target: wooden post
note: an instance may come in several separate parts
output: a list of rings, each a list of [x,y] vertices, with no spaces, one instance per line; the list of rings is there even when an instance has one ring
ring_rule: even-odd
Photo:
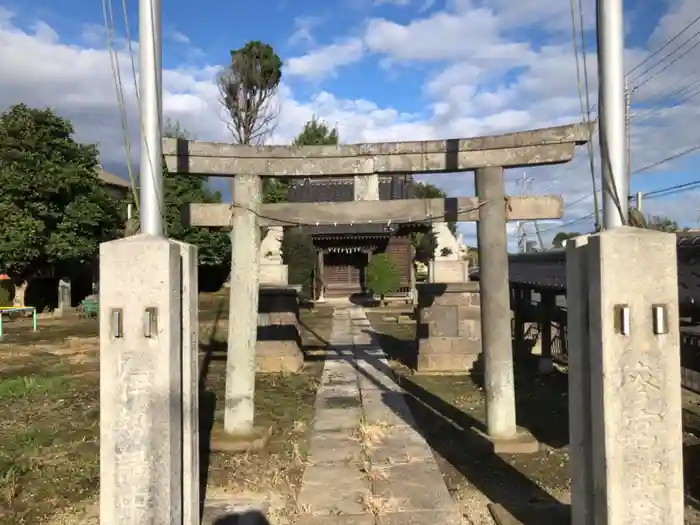
[[[253,175],[238,175],[232,181],[232,196],[234,204],[231,237],[232,248],[228,350],[225,405],[224,431],[228,434],[245,436],[254,433],[255,350],[257,335],[260,229],[258,225],[257,216],[261,200],[261,177]]]

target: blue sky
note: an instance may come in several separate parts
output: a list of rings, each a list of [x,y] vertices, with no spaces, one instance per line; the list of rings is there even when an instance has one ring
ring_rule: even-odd
[[[568,2],[491,0],[344,0],[332,2],[278,0],[261,4],[238,2],[190,2],[171,0],[164,2],[164,107],[166,115],[179,120],[201,140],[230,140],[221,117],[212,80],[218,68],[228,60],[229,51],[254,38],[270,43],[286,62],[280,94],[280,121],[273,141],[288,142],[313,114],[339,126],[342,141],[349,142],[466,137],[576,122],[580,117]],[[30,3],[0,2],[0,9],[13,12],[0,27],[0,59],[14,73],[0,80],[0,106],[23,102],[54,107],[74,121],[79,138],[100,142],[103,162],[123,174],[118,164],[124,159],[117,105],[105,42],[101,1],[63,0],[59,3],[41,0]],[[633,99],[639,125],[633,124],[633,170],[700,143],[696,123],[700,113],[700,97],[686,101],[665,115],[658,110],[675,102],[663,97],[691,76],[700,58],[700,48],[652,79],[643,76]],[[626,69],[641,61],[700,13],[696,0],[626,1]],[[535,178],[531,192],[561,194],[570,203],[591,192],[584,147],[573,162],[564,166],[527,170]],[[689,155],[633,178],[633,191],[648,191],[694,180],[699,155]],[[693,226],[700,215],[695,191],[649,201],[649,212],[667,215]],[[592,101],[595,102],[596,73],[593,1],[583,0]],[[137,107],[130,89],[128,51],[122,40],[120,50],[132,140],[136,140]],[[431,177],[451,195],[474,193],[470,175]],[[591,213],[591,199],[567,208],[564,222]],[[137,37],[137,0],[126,0],[132,36]],[[121,1],[112,2],[119,36],[125,38]],[[522,173],[508,173],[508,192],[516,193],[515,181]],[[700,29],[699,23],[678,44]],[[473,228],[465,226],[464,234],[473,235]]]

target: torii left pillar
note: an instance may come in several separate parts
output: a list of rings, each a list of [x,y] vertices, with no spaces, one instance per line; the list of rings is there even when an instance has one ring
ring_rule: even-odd
[[[482,346],[485,366],[484,375],[486,402],[486,418],[488,439],[492,442],[495,451],[499,453],[532,453],[538,451],[538,443],[530,433],[517,429],[511,323],[510,312],[510,297],[506,224],[507,218],[504,182],[504,171],[502,167],[485,167],[475,170],[475,190],[481,204],[477,226],[477,238],[480,262],[481,322]]]

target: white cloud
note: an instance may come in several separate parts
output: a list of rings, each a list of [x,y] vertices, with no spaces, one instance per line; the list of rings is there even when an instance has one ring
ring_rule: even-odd
[[[294,27],[296,28],[289,39],[289,43],[293,45],[303,43],[308,44],[312,44],[315,42],[312,34],[312,30],[321,23],[322,23],[325,17],[317,16],[300,16],[294,18]]]
[[[440,68],[427,75],[423,86],[428,118],[420,107],[408,113],[367,100],[343,99],[326,90],[301,101],[287,84],[279,87],[280,119],[273,140],[287,143],[299,130],[314,114],[338,126],[344,141],[351,142],[465,137],[575,122],[580,116],[575,65],[570,41],[564,35],[549,39],[546,45],[536,45],[510,29],[523,26],[525,19],[554,28],[564,25],[569,13],[557,7],[545,21],[543,17],[552,4],[544,0],[527,0],[519,23],[508,14],[512,6],[504,0],[492,0],[489,7],[475,7],[467,0],[453,0],[448,10],[403,24],[380,18],[368,22],[363,38],[351,38],[287,61],[285,75],[318,78],[339,73],[342,66],[360,60],[368,50],[393,63],[419,62]],[[6,74],[0,76],[0,109],[21,101],[35,107],[51,107],[74,122],[79,140],[99,141],[103,162],[124,162],[121,127],[109,59],[99,25],[82,28],[83,45],[65,45],[55,30],[39,20],[29,31],[16,27],[8,11],[0,8],[0,61]],[[188,68],[164,70],[164,112],[200,139],[225,141],[230,137],[221,116],[217,90],[212,81],[219,66],[202,63],[201,59]],[[696,124],[700,116],[700,96],[669,111],[665,116],[633,128],[632,155],[635,168],[654,162],[679,150],[700,143]],[[535,179],[530,193],[562,193],[568,203],[584,197],[592,191],[585,149],[581,147],[571,165],[527,170]],[[677,85],[700,58],[688,56],[635,92],[639,114],[645,109],[640,102]],[[700,213],[692,192],[676,198],[650,200],[645,210],[694,223]],[[127,52],[121,43],[120,54],[131,136],[137,160],[138,114]],[[672,9],[685,14],[666,16],[652,38],[651,49],[690,21],[688,7],[696,0],[671,0]],[[473,193],[472,174],[430,176],[452,195]],[[576,219],[592,212],[590,197],[566,208],[566,220]],[[595,55],[589,54],[590,91],[595,101],[596,78]],[[627,64],[636,64],[648,53],[639,49],[627,51]],[[518,193],[514,180],[522,173],[507,173],[508,193]],[[473,236],[473,226],[462,227],[467,237]],[[558,223],[542,221],[542,230]]]
[[[176,29],[172,28],[168,28],[165,32],[166,37],[170,39],[170,40],[179,44],[187,45],[191,44],[191,40],[187,35]]]
[[[285,74],[293,76],[297,76],[317,79],[334,74],[338,68],[354,63],[362,58],[364,49],[362,41],[356,38],[352,38],[342,42],[337,43],[314,50],[304,56],[291,58],[285,62]]]

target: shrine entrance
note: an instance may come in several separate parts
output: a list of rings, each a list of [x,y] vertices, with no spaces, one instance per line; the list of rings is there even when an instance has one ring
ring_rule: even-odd
[[[486,423],[488,438],[500,447],[532,440],[517,428],[514,381],[506,222],[510,220],[530,220],[563,217],[563,202],[559,196],[513,197],[505,195],[504,169],[567,163],[572,159],[576,145],[586,143],[592,131],[589,123],[475,138],[408,142],[299,147],[289,146],[250,146],[169,139],[164,139],[163,152],[169,171],[194,175],[232,177],[232,203],[191,203],[184,209],[183,222],[188,225],[231,228],[232,260],[228,356],[240,365],[231,381],[245,385],[235,403],[248,410],[253,396],[255,380],[255,354],[259,299],[260,252],[260,226],[294,226],[381,225],[385,227],[422,223],[476,221],[481,271],[478,304],[487,396]],[[379,179],[381,175],[423,173],[457,173],[474,170],[475,196],[434,199],[403,199],[383,201],[379,199]],[[354,177],[354,202],[261,204],[262,177],[300,178]],[[469,295],[459,291],[451,299],[449,312],[473,316],[474,305]],[[462,318],[451,317],[450,326],[460,343],[468,344],[470,335],[462,332]],[[454,284],[459,289],[470,283],[432,283],[423,291],[441,293]],[[348,261],[345,283],[359,278],[358,263]],[[435,342],[445,343],[443,335],[436,335]]]
[[[360,251],[359,246],[356,250],[346,251],[343,249],[335,249],[331,248],[323,254],[324,273],[326,296],[328,297],[349,296],[355,294],[366,293],[365,280],[365,273],[369,258],[369,253]]]

